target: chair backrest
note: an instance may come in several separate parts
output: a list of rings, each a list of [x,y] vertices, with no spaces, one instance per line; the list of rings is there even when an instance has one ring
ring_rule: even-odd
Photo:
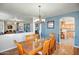
[[[23,55],[24,54],[24,50],[22,45],[15,40],[14,41],[15,45],[16,44],[18,51],[19,55]]]
[[[27,35],[26,38],[26,44],[28,45],[32,45],[32,41],[36,41],[38,38],[38,34],[34,34],[30,35]]]
[[[30,36],[32,35],[26,35],[26,39],[30,39]]]
[[[39,34],[35,34],[36,38],[39,39]]]
[[[50,39],[49,37],[50,43],[50,50],[53,46],[54,48],[55,41],[56,39],[54,33],[50,33]]]
[[[39,35],[37,34],[33,34],[32,37],[33,40],[38,39],[39,39]]]
[[[51,38],[55,38],[55,34],[54,33],[50,33],[49,36]]]
[[[20,43],[16,43],[19,55],[23,55],[24,54],[24,50],[21,44]]]
[[[50,39],[50,48],[49,46],[50,50],[53,46],[54,48],[55,40],[54,38],[50,38],[49,41]]]
[[[49,42],[51,41],[47,40],[43,43],[43,51],[42,49],[43,54],[48,55],[49,53]]]
[[[27,35],[25,41],[26,41],[26,45],[29,47],[33,46],[32,45],[31,35]]]

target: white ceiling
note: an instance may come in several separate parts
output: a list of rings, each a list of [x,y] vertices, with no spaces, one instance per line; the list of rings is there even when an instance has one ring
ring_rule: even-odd
[[[10,14],[18,16],[22,16],[26,17],[24,16],[29,17],[37,17],[38,15],[38,9],[39,11],[38,6],[39,5],[43,6],[41,8],[41,13],[42,17],[53,16],[64,14],[69,12],[78,11],[79,11],[79,4],[75,3],[74,4],[72,3],[67,4],[69,3],[62,3],[64,4],[60,3],[45,3],[43,4],[44,3],[40,4],[36,3],[38,4],[32,3],[3,3],[5,4],[1,3],[0,4],[0,11]]]

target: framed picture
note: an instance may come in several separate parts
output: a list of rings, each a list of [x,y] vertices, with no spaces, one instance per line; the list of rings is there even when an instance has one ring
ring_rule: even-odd
[[[24,31],[24,23],[20,22],[18,23],[17,24],[17,31],[22,32]]]
[[[48,21],[47,24],[47,28],[52,29],[54,29],[54,21]]]

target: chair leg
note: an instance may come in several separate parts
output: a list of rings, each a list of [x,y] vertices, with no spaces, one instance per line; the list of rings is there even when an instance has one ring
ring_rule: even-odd
[[[49,55],[51,55],[52,51],[53,50],[49,49]]]
[[[56,48],[55,47],[53,48],[50,49],[50,54],[53,54]]]

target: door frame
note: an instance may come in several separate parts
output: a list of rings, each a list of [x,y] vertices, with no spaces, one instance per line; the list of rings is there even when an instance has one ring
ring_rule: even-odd
[[[76,26],[75,21],[75,17],[62,17],[61,19],[60,17],[59,24],[59,42],[60,46],[62,42],[61,39],[61,32],[60,34],[61,30],[61,23],[62,19],[67,18],[73,18],[74,20],[74,34],[73,45],[74,47],[75,39],[75,24]]]
[[[36,18],[33,18],[33,31],[35,34],[35,23],[40,20]],[[41,39],[41,34],[42,30],[41,27],[42,29],[42,24],[39,24],[39,34]]]

